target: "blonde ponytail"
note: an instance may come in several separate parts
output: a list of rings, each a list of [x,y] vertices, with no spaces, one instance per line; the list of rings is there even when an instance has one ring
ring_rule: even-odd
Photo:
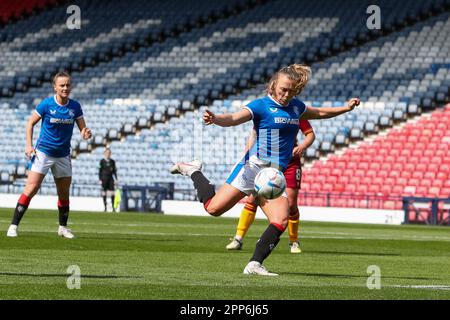
[[[290,79],[296,81],[295,92],[296,97],[302,92],[305,87],[311,76],[311,69],[309,66],[301,64],[294,64],[284,67],[274,74],[270,80],[267,86],[267,93],[272,94],[279,76],[280,74],[284,74]]]

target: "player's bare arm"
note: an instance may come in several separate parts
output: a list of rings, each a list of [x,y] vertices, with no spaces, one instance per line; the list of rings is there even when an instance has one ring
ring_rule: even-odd
[[[228,113],[217,115],[209,110],[205,110],[202,118],[206,125],[214,124],[218,125],[222,127],[236,126],[246,122],[252,119],[252,115],[250,111],[246,109],[241,109],[240,111],[233,113]]]
[[[314,131],[311,131],[305,134],[305,138],[299,146],[294,147],[293,152],[293,156],[298,155],[300,155],[301,156],[305,150],[313,144],[315,140],[315,135]]]
[[[26,126],[26,141],[25,154],[28,160],[29,160],[34,152],[34,149],[32,144],[33,138],[33,129],[36,124],[41,120],[41,118],[34,110]]]
[[[244,152],[245,152],[249,151],[256,141],[257,135],[256,130],[253,128],[247,140],[246,147]]]
[[[340,107],[323,107],[317,108],[311,107],[307,107],[305,111],[302,115],[300,119],[308,120],[317,119],[323,119],[332,118],[347,112],[351,111],[360,104],[360,98],[351,98],[346,106]]]
[[[78,127],[80,131],[80,133],[83,139],[86,140],[90,139],[92,137],[92,133],[90,129],[86,127],[86,125],[84,119],[85,118],[78,118],[76,121]]]

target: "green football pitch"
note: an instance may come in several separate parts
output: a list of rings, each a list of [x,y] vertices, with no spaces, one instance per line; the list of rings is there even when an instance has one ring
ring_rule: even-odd
[[[69,226],[77,237],[71,240],[57,236],[57,211],[30,210],[23,219],[18,238],[6,238],[6,232],[12,213],[12,209],[0,209],[0,299],[181,299],[185,300],[236,299],[240,300],[365,299],[450,299],[450,227],[368,225],[306,222],[300,224],[302,254],[289,254],[287,233],[265,263],[269,271],[279,273],[279,277],[243,276],[242,271],[251,256],[257,239],[267,225],[266,220],[257,220],[249,231],[242,251],[228,252],[224,248],[235,231],[237,218],[188,217],[143,213],[101,213],[71,212]]]

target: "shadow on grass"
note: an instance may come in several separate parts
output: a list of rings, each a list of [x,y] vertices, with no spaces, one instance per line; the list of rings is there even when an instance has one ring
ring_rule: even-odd
[[[5,272],[0,272],[0,276],[14,276],[35,277],[61,277],[66,278],[71,275],[69,274],[56,274],[34,273],[25,273]],[[126,276],[104,275],[81,275],[81,278],[103,279],[120,279],[137,278],[141,278],[143,277],[137,276]]]
[[[305,253],[324,254],[343,255],[354,255],[373,256],[399,256],[402,254],[398,253],[380,253],[360,252],[350,252],[330,251],[308,251],[310,250],[303,252]]]
[[[360,275],[342,274],[338,274],[316,273],[294,272],[284,272],[281,274],[285,275],[304,276],[314,277],[335,278],[363,278],[367,279],[368,275]],[[411,277],[391,276],[387,276],[383,275],[382,278],[385,279],[395,279],[416,280],[437,280],[440,278],[424,277]]]

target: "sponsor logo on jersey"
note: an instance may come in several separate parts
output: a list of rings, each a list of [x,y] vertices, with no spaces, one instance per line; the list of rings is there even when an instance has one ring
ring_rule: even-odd
[[[55,115],[56,114],[56,110],[50,110],[50,112],[49,110],[50,114]]]
[[[74,120],[72,119],[63,119],[55,118],[51,118],[50,121],[50,123],[55,124],[73,124],[74,122]]]
[[[299,119],[291,118],[277,117],[273,119],[276,124],[291,124],[298,125],[299,123]]]
[[[278,110],[279,109],[275,107],[275,108],[270,107],[269,109],[272,113],[276,113]]]

